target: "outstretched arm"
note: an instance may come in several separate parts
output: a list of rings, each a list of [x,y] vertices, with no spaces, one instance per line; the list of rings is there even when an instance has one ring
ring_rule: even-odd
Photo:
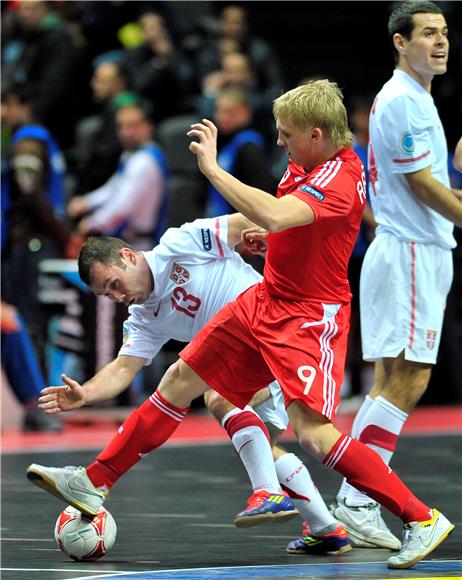
[[[39,408],[48,414],[54,414],[79,408],[85,405],[91,405],[115,397],[129,386],[145,362],[144,358],[129,356],[120,356],[104,367],[91,379],[82,385],[66,375],[60,375],[65,385],[48,387],[42,390],[42,395],[39,399]]]
[[[274,232],[311,223],[314,221],[314,214],[310,206],[294,196],[285,196],[279,199],[264,191],[246,185],[219,167],[217,163],[217,151],[216,146],[217,128],[211,121],[204,119],[202,123],[195,123],[187,134],[200,140],[191,142],[190,147],[191,152],[196,155],[200,170],[229,203],[255,224],[270,232]]]

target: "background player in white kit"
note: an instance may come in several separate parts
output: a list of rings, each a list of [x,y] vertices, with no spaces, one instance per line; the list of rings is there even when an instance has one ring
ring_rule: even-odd
[[[239,213],[228,216],[198,220],[167,231],[153,251],[141,253],[121,240],[113,238],[90,238],[82,248],[79,260],[79,269],[82,279],[88,283],[94,292],[130,306],[129,317],[124,324],[124,339],[118,357],[82,386],[68,377],[62,377],[68,387],[50,387],[44,390],[39,406],[48,413],[70,410],[114,397],[128,387],[137,373],[154,358],[169,339],[189,342],[214,314],[245,289],[261,280],[261,276],[247,264],[233,249],[240,242],[242,229],[253,225]],[[249,406],[242,410],[235,407],[215,391],[210,390],[205,395],[207,406],[228,432],[249,475],[254,491],[247,509],[237,515],[233,522],[241,528],[272,519],[281,521],[297,513],[291,501],[282,495],[280,482],[310,526],[303,538],[290,543],[287,550],[291,553],[343,553],[351,549],[345,529],[333,518],[300,458],[276,448],[274,465],[265,427]],[[288,420],[279,386],[275,383],[270,385],[271,396],[255,408],[274,436],[286,430]],[[118,435],[97,458],[99,470],[106,458],[119,452],[121,445]],[[104,481],[94,481],[95,472],[90,465],[87,472],[95,485],[111,487],[117,474],[108,473]],[[148,405],[164,406],[161,395],[155,392],[148,401]],[[124,472],[128,466],[125,458],[121,460]]]
[[[437,356],[447,295],[452,281],[452,250],[456,244],[453,234],[453,225],[462,226],[461,191],[450,189],[447,166],[447,145],[442,125],[430,91],[433,77],[446,72],[449,46],[446,21],[439,6],[431,2],[414,1],[401,3],[390,16],[388,28],[395,52],[396,70],[377,96],[371,111],[369,156],[370,198],[377,227],[375,239],[367,251],[361,272],[360,293],[361,326],[364,361],[375,361],[375,385],[359,410],[353,425],[352,435],[378,452],[386,463],[390,461],[404,422],[427,388]],[[390,531],[381,517],[379,505],[344,481],[331,512],[345,524],[354,546],[399,549],[400,542]]]

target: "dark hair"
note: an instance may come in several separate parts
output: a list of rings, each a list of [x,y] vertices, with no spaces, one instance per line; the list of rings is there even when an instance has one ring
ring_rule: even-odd
[[[99,262],[107,266],[115,265],[122,269],[126,269],[126,265],[121,258],[120,251],[124,248],[128,248],[138,253],[138,250],[130,244],[119,238],[102,236],[98,237],[89,237],[82,246],[79,256],[78,263],[79,274],[81,278],[87,285],[91,285],[91,279],[90,272],[95,263]]]
[[[1,96],[2,103],[3,102],[10,98],[16,98],[20,104],[24,105],[27,104],[32,104],[36,98],[37,93],[34,86],[29,83],[12,83],[2,89]]]
[[[115,111],[126,108],[134,108],[140,111],[144,116],[146,120],[152,123],[154,118],[154,107],[150,101],[134,93],[130,92],[125,92],[115,98],[113,102],[114,104]]]
[[[442,10],[438,5],[431,1],[411,0],[406,0],[395,7],[390,16],[388,22],[388,31],[393,51],[395,62],[397,63],[399,59],[399,54],[393,43],[393,36],[397,33],[407,39],[410,39],[414,26],[413,15],[418,13],[435,14],[443,14]]]

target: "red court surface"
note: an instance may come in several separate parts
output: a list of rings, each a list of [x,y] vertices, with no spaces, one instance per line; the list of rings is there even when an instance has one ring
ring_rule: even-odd
[[[66,415],[65,427],[61,433],[23,433],[15,428],[2,431],[1,449],[3,453],[12,453],[30,451],[49,451],[59,449],[98,449],[105,446],[112,437],[128,411],[124,410],[110,414],[93,409],[90,414],[85,411]],[[403,434],[409,436],[426,434],[439,435],[462,433],[462,406],[455,407],[424,407],[416,409],[405,424]],[[228,440],[228,435],[215,419],[207,415],[192,412],[178,428],[166,445],[179,445],[216,444]],[[349,434],[355,413],[338,414],[336,422],[338,429]],[[282,439],[294,439],[293,432],[289,429]]]

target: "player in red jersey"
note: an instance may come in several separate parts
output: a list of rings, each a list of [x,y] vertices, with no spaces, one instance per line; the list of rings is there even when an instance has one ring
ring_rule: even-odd
[[[453,526],[442,514],[422,503],[372,449],[338,431],[333,423],[339,400],[339,391],[343,376],[348,329],[350,292],[347,277],[347,265],[355,240],[365,202],[364,169],[351,147],[353,137],[349,129],[341,92],[335,83],[320,79],[293,89],[275,100],[274,109],[278,132],[278,145],[287,149],[291,162],[280,184],[277,197],[244,184],[220,168],[216,160],[216,127],[209,119],[193,125],[188,135],[197,139],[190,146],[203,173],[232,205],[261,229],[247,235],[250,244],[262,242],[261,228],[267,231],[267,257],[263,282],[250,287],[220,311],[180,354],[181,359],[172,365],[164,376],[155,394],[160,404],[146,404],[139,408],[137,417],[120,434],[119,443],[91,471],[117,480],[142,455],[160,446],[172,435],[193,399],[211,387],[237,406],[243,407],[256,391],[275,379],[280,382],[291,423],[302,447],[402,519],[405,524],[405,539],[398,561],[388,561],[390,567],[409,568],[436,548],[452,532]],[[47,490],[96,507],[104,501],[83,471],[73,475],[65,469],[43,468],[33,473],[37,484]]]

